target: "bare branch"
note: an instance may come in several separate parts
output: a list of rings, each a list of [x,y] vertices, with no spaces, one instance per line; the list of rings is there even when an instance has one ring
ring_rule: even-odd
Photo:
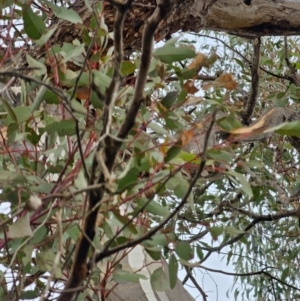
[[[187,273],[188,276],[192,282],[198,290],[202,296],[203,300],[206,301],[207,301],[207,296],[203,290],[199,285],[198,283],[192,274],[189,268],[190,267],[185,267],[185,269]]]

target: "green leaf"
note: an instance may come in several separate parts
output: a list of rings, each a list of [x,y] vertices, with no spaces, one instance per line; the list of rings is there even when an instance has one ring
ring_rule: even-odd
[[[168,133],[168,131],[156,123],[155,122],[151,122],[148,124],[148,128],[155,132],[157,134],[163,135],[167,135]]]
[[[162,268],[157,268],[153,273],[150,278],[151,284],[154,290],[159,292],[162,291],[166,291],[170,289],[169,281],[168,281],[164,272]]]
[[[19,124],[20,124],[27,121],[32,115],[30,108],[31,107],[23,106],[19,106],[14,109],[14,112],[17,118]]]
[[[230,226],[226,226],[225,229],[226,233],[227,231],[228,233],[231,237],[234,237],[241,234],[245,233],[245,232],[238,229]]]
[[[65,52],[63,56],[64,56],[63,61],[62,59],[61,63],[65,63],[69,61],[73,58],[75,58],[79,56],[83,53],[85,48],[84,43],[82,43],[78,45],[72,45],[68,43],[64,43],[63,50],[62,48],[63,52]]]
[[[37,93],[32,105],[31,106],[31,111],[30,109],[31,113],[32,113],[40,108],[40,106],[42,103],[44,99],[44,97],[46,90],[47,90],[45,86],[42,85]]]
[[[56,17],[63,19],[72,23],[78,23],[82,24],[82,21],[80,17],[77,12],[76,13],[73,9],[69,9],[62,6],[58,6],[53,3],[49,1],[43,0],[43,2],[51,8]]]
[[[38,61],[33,58],[28,54],[26,52],[26,59],[30,67],[34,68],[34,73],[38,76],[40,76],[46,74],[47,70],[44,64],[39,61]]]
[[[169,216],[170,212],[168,208],[163,206],[155,201],[153,200],[149,201],[144,199],[140,199],[139,201],[138,199],[138,204],[137,209],[138,209],[145,205],[146,202],[150,202],[147,205],[145,210],[149,211],[148,212],[157,216],[161,216],[165,217]]]
[[[43,271],[54,272],[54,276],[55,278],[59,278],[63,276],[62,275],[60,267],[58,266],[55,267],[55,270],[53,270],[55,258],[56,254],[52,251],[49,249],[47,250],[36,254],[36,261],[39,268],[39,269]]]
[[[170,288],[172,289],[176,286],[177,282],[178,264],[176,256],[172,253],[169,260],[168,270],[169,272]]]
[[[223,234],[224,230],[224,228],[223,227],[213,226],[215,227],[210,227],[209,232],[210,230],[211,237],[212,235],[213,240],[217,240],[220,235]]]
[[[57,94],[52,91],[51,91],[47,89],[45,92],[44,97],[44,101],[45,99],[46,103],[51,104],[59,104],[59,99]]]
[[[126,229],[128,229],[132,234],[136,234],[138,233],[136,228],[133,223],[128,224],[129,218],[125,216],[120,215],[118,212],[114,211],[113,214],[116,219],[123,225],[127,224]]]
[[[44,240],[44,239],[47,235],[47,228],[44,226],[43,226],[36,231],[35,232],[33,237],[30,242],[31,242],[32,245],[37,244]]]
[[[94,82],[103,94],[104,94],[107,87],[109,86],[111,79],[109,76],[100,71],[96,70],[94,70],[93,73],[94,78]]]
[[[24,25],[24,29],[29,38],[36,40],[40,39],[42,35],[46,30],[46,27],[43,19],[33,11],[30,5],[24,3],[22,7]]]
[[[288,277],[290,272],[290,268],[288,267],[286,267],[282,272],[281,278],[282,279],[280,280],[285,282],[287,278]]]
[[[26,245],[23,249],[24,255],[24,257],[22,258],[22,262],[25,267],[28,263],[31,263],[32,259],[33,245],[31,244]]]
[[[167,94],[161,101],[161,102],[165,107],[169,109],[170,108],[175,104],[177,99],[178,93],[177,91],[173,91],[168,93]]]
[[[181,61],[187,59],[194,58],[196,55],[195,51],[190,49],[185,48],[181,48],[168,45],[166,45],[162,47],[155,50],[153,54],[154,57],[159,59],[163,62],[169,64],[173,63],[174,62]]]
[[[179,158],[183,160],[185,162],[187,162],[195,164],[200,164],[201,161],[199,157],[195,154],[186,152],[187,151],[181,151],[178,157]]]
[[[228,132],[230,132],[238,128],[242,127],[241,123],[240,122],[234,113],[231,113],[229,116],[222,118],[217,121],[218,125],[225,131]]]
[[[29,290],[22,292],[20,298],[20,300],[32,300],[38,297],[40,294],[39,290]]]
[[[189,243],[181,241],[182,242],[178,242],[176,245],[175,251],[176,253],[179,257],[180,258],[187,261],[192,259],[193,257],[193,251],[191,245]]]
[[[136,70],[136,66],[133,62],[129,61],[123,61],[121,64],[121,69],[120,67],[121,74],[123,77],[127,76],[131,74]]]
[[[227,174],[232,176],[237,179],[237,180],[241,186],[242,190],[251,198],[253,197],[253,192],[250,184],[247,179],[243,175],[232,170],[228,170],[230,171],[226,172]]]
[[[228,152],[224,150],[218,149],[210,149],[208,152],[208,156],[213,159],[226,162],[228,163],[230,162],[232,158]]]
[[[47,28],[46,32],[42,34],[42,36],[37,40],[34,42],[39,46],[43,46],[49,39],[54,33],[56,30],[58,26],[59,25],[55,25],[49,28]]]
[[[202,260],[204,257],[204,255],[201,247],[199,246],[197,246],[196,249],[197,254],[199,259]]]
[[[117,180],[118,190],[118,191],[122,191],[137,183],[138,182],[139,170],[136,166],[132,166],[125,175],[125,176]]]
[[[293,122],[288,122],[280,125],[276,128],[278,128],[275,132],[281,135],[294,136],[300,137],[300,121],[291,121]]]
[[[165,158],[165,163],[169,162],[170,161],[176,157],[180,152],[182,148],[182,146],[178,146],[174,145],[175,146],[170,147],[167,152]]]
[[[71,101],[71,105],[72,109],[76,112],[84,115],[84,117],[87,113],[87,109],[79,102],[75,99],[72,99]]]
[[[45,128],[46,132],[51,133],[56,133],[60,136],[70,136],[75,135],[76,131],[75,130],[75,121],[72,119],[68,120],[61,120],[61,121],[48,124]]]
[[[174,233],[158,233],[153,236],[151,240],[147,241],[147,245],[160,246],[167,246],[169,243],[174,241],[175,239],[176,238]]]
[[[161,259],[161,250],[157,251],[153,250],[150,248],[145,247],[145,250],[153,260],[157,260],[156,261]]]
[[[8,237],[13,238],[20,238],[30,236],[34,235],[33,234],[33,233],[30,226],[29,213],[28,213],[24,216],[23,216],[16,221],[16,222],[9,226],[8,235]]]
[[[17,122],[17,117],[14,111],[9,103],[0,95],[0,99],[2,102],[4,107],[8,114],[8,115],[13,122]]]
[[[116,268],[113,274],[113,280],[118,283],[121,284],[127,283],[128,282],[139,283],[140,278],[141,279],[146,280],[147,278],[143,275],[135,273],[132,273],[128,271],[117,269]]]
[[[80,231],[77,225],[74,225],[70,227],[66,230],[66,232],[73,241],[75,242],[77,241],[79,236],[80,236]]]

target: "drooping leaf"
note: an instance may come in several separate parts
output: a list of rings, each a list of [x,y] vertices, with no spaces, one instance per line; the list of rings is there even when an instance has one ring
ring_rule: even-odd
[[[46,87],[42,85],[39,89],[39,91],[38,91],[31,107],[31,111],[32,113],[36,110],[38,110],[44,99],[44,96],[46,91]]]
[[[138,233],[136,228],[133,223],[128,224],[129,218],[125,216],[123,216],[116,211],[114,211],[113,214],[116,219],[123,225],[127,225],[126,228],[127,229],[133,234],[137,234]]]
[[[169,260],[168,268],[169,272],[170,288],[172,289],[176,286],[177,282],[178,264],[176,256],[172,253]]]
[[[42,35],[46,30],[46,27],[44,21],[38,14],[34,12],[29,4],[24,3],[22,7],[23,14],[24,28],[25,31],[29,38],[36,40],[40,39]]]
[[[151,278],[150,278],[153,289],[159,292],[164,291],[166,291],[170,289],[169,281],[168,281],[166,276],[162,268],[158,268],[152,273]]]
[[[245,177],[245,176],[232,170],[230,170],[227,172],[226,173],[232,176],[240,183],[242,191],[243,190],[251,199],[253,196],[253,192],[250,184],[246,178]]]
[[[201,247],[198,245],[196,248],[197,255],[200,260],[202,260],[204,257],[204,255]]]
[[[223,234],[224,230],[224,228],[223,227],[213,226],[214,227],[210,227],[209,230],[211,235],[213,239],[213,240],[217,240],[219,236]]]

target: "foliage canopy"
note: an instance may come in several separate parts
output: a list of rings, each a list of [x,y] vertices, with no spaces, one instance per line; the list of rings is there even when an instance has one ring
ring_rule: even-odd
[[[1,128],[0,132],[1,154],[0,160],[1,214],[1,300],[43,298],[48,301],[59,295],[67,278],[67,288],[77,288],[79,300],[108,299],[115,286],[147,279],[139,270],[129,271],[122,262],[136,245],[141,245],[155,263],[164,258],[168,264],[168,278],[161,267],[154,270],[150,277],[152,288],[160,292],[175,288],[179,268],[185,268],[188,277],[199,290],[202,297],[206,301],[205,288],[196,283],[193,270],[219,271],[214,267],[206,267],[205,262],[214,253],[221,253],[236,272],[222,271],[241,280],[242,286],[236,286],[234,292],[235,299],[295,300],[299,294],[298,258],[300,177],[299,171],[299,92],[297,72],[300,67],[298,37],[247,39],[206,31],[191,35],[178,34],[157,45],[151,53],[152,35],[159,42],[160,38],[155,36],[155,30],[171,8],[171,2],[160,0],[157,7],[148,7],[152,14],[144,27],[143,49],[123,52],[122,36],[123,20],[128,10],[132,14],[139,5],[129,0],[125,3],[115,1],[99,2],[93,7],[85,0],[85,6],[90,15],[88,22],[64,0],[59,4],[48,1],[30,2],[2,0],[2,22],[6,27],[1,39]],[[65,21],[80,29],[81,36],[71,42],[62,40],[55,34]],[[106,24],[106,10],[112,8],[116,4],[116,21],[113,29]],[[70,294],[62,293],[59,300],[67,300]]]

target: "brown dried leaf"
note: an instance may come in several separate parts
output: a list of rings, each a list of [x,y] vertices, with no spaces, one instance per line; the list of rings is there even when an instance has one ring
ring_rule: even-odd
[[[188,145],[192,139],[194,135],[194,130],[192,129],[185,131],[181,133],[180,137],[181,145],[184,146]]]
[[[194,94],[199,91],[195,86],[193,81],[189,80],[185,82],[183,86],[183,87],[186,91],[186,92],[190,94]]]
[[[228,90],[233,90],[237,88],[238,84],[235,79],[233,75],[230,73],[223,73],[214,81],[203,84],[203,90],[207,90],[212,87],[218,87],[225,88]]]
[[[203,68],[201,67],[208,67],[206,61],[206,56],[202,53],[198,53],[194,59],[193,60],[188,67],[190,70],[194,69],[198,72],[197,73]]]

